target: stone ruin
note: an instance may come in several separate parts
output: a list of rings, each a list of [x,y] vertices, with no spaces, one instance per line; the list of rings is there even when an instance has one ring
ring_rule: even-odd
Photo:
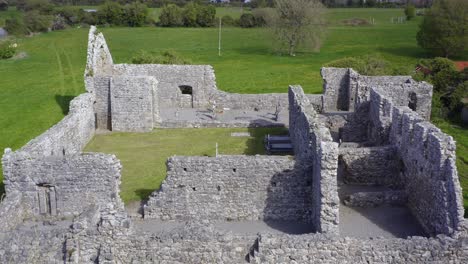
[[[430,117],[432,86],[423,82],[416,82],[408,76],[362,76],[351,69],[323,68],[324,92],[319,95],[306,95],[300,86],[290,86],[287,94],[232,94],[217,90],[213,67],[192,65],[138,65],[114,64],[103,35],[92,26],[89,37],[85,83],[87,92],[75,98],[70,104],[69,114],[60,122],[16,151],[6,149],[2,161],[6,196],[0,204],[0,263],[330,263],[468,263],[468,225],[464,217],[462,194],[455,163],[455,141],[428,121]],[[138,218],[128,214],[119,195],[121,164],[114,155],[81,152],[97,130],[146,132],[156,128],[185,127],[256,127],[260,126],[288,126],[295,156],[264,156],[170,157],[167,163],[167,177],[159,190],[154,191],[142,207],[143,217]],[[280,118],[271,117],[280,105]]]

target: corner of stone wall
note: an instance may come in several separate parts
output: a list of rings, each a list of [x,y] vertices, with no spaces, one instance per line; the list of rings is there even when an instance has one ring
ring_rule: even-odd
[[[456,146],[452,137],[446,134],[418,114],[407,107],[394,106],[392,110],[392,117],[389,141],[397,148],[399,156],[404,166],[400,176],[408,196],[408,206],[428,235],[444,234],[452,236],[457,233],[464,219],[463,197],[455,162],[456,156]]]

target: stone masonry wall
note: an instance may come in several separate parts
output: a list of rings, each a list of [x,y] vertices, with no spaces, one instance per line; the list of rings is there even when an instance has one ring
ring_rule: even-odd
[[[387,97],[394,99],[394,104],[408,106],[409,104],[414,106],[416,112],[426,119],[430,119],[430,115],[432,92],[432,86],[424,82],[416,82],[409,76],[365,76],[358,73],[350,68],[325,68],[320,69],[324,83],[324,92],[323,99],[325,111],[334,111],[338,110],[345,111],[353,111],[357,112],[362,105],[370,100],[370,93],[372,88],[381,88],[387,93],[392,94]]]
[[[274,156],[220,156],[215,158],[209,157],[171,157],[168,162],[168,174],[159,191],[154,192],[150,197],[144,211],[145,218],[155,218],[163,220],[186,220],[190,219],[215,220],[273,220],[310,221],[311,199],[311,179],[307,179],[305,174],[294,169],[294,161],[288,157]]]
[[[24,215],[21,194],[18,192],[7,193],[9,194],[1,201],[0,208],[0,233],[6,232],[8,230],[13,229],[23,221]]]
[[[91,26],[88,35],[87,60],[86,67],[84,75],[85,79],[85,85],[92,79],[87,79],[87,77],[91,78],[97,76],[108,76],[112,74],[113,60],[103,34],[97,30],[96,26]],[[92,93],[94,91],[92,85],[86,87],[88,91]]]
[[[6,194],[21,192],[25,214],[32,216],[46,215],[59,216],[77,215],[92,204],[101,204],[112,203],[119,206],[123,206],[119,196],[120,173],[121,165],[114,155],[90,153],[62,156],[35,156],[25,152],[10,152],[5,154],[2,160]]]
[[[343,170],[343,179],[346,183],[353,184],[380,185],[398,185],[399,161],[397,150],[394,146],[384,146],[382,147],[366,147],[354,148],[350,147],[344,148],[340,148],[340,160]]]
[[[442,132],[436,127],[411,110],[407,107],[392,107],[392,124],[390,132],[390,143],[396,146],[404,167],[400,175],[408,195],[408,205],[427,233],[432,235],[441,234],[451,235],[460,229],[464,213],[462,194],[455,162],[456,158],[456,145],[452,137]]]
[[[462,202],[462,195],[455,163],[456,156],[455,145],[453,138],[441,132],[437,127],[426,121],[425,117],[405,106],[397,96],[396,103],[388,97],[390,93],[380,88],[372,88],[370,98],[370,138],[377,144],[390,144],[396,147],[398,156],[401,161],[400,181],[405,188],[408,195],[408,205],[426,232],[431,235],[442,234],[450,235],[457,231],[463,219],[464,212]]]
[[[159,111],[157,99],[157,81],[152,77],[133,77],[127,76],[117,77],[111,77],[111,90],[110,94],[111,102],[112,131],[137,132],[148,132],[152,130],[154,126],[154,122],[155,118],[159,119]]]
[[[318,232],[338,234],[339,210],[339,201],[337,189],[338,149],[338,144],[333,142],[330,132],[325,126],[318,123],[318,117],[313,107],[305,96],[301,87],[297,86],[291,86],[289,90],[289,107],[290,111],[289,124],[289,132],[294,148],[296,160],[296,167],[301,168],[312,182],[313,195],[312,199],[313,203],[313,209],[312,214],[316,228]]]
[[[206,65],[172,65],[150,64],[135,65],[129,64],[115,64],[113,72],[114,76],[128,75],[129,76],[149,76],[153,77],[158,81],[159,101],[161,107],[184,107],[182,100],[183,95],[179,86],[188,86],[192,87],[192,107],[207,107],[210,99],[210,95],[216,88],[216,86],[213,67]]]
[[[326,264],[345,263],[417,263],[468,263],[468,237],[455,239],[448,237],[442,236],[435,238],[412,237],[408,239],[389,239],[375,238],[371,239],[341,238],[331,238],[321,234],[307,235],[270,235],[266,234],[261,236],[257,258],[259,263],[322,263]]]
[[[21,148],[21,151],[36,155],[49,156],[61,156],[70,154],[79,153],[93,136],[95,129],[95,123],[93,109],[93,104],[94,98],[93,94],[86,93],[77,97],[70,102],[70,109],[68,115],[66,116],[58,123],[44,133],[30,141],[25,146]]]

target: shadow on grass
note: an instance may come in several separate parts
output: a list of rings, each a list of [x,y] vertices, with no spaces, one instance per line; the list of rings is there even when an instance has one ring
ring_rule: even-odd
[[[141,199],[139,200],[146,201],[152,192],[156,190],[154,189],[137,189],[135,192],[135,194]]]
[[[60,107],[64,115],[67,115],[69,111],[69,107],[70,101],[76,96],[66,95],[55,95],[55,99],[57,103]]]

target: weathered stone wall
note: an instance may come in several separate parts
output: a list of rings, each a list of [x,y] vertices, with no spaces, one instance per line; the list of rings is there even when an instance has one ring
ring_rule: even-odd
[[[98,76],[108,76],[112,74],[113,60],[106,42],[103,34],[99,32],[95,26],[91,26],[88,36],[87,61],[84,75],[85,79],[85,84],[91,84],[86,86],[88,92],[94,92],[93,86],[91,83],[91,78]]]
[[[459,230],[464,214],[462,193],[455,163],[456,157],[456,145],[452,137],[445,134],[436,127],[407,107],[392,107],[391,112],[392,125],[390,132],[390,143],[396,146],[404,168],[400,175],[408,194],[408,205],[427,233],[432,235],[439,234],[451,235],[454,231]]]
[[[349,68],[327,68],[325,67],[321,69],[321,73],[323,80],[324,107],[325,111],[335,111],[337,110],[348,111],[349,109],[350,92],[349,89],[350,85],[349,80]]]
[[[324,83],[324,111],[334,111],[338,110],[345,111],[358,111],[362,104],[370,100],[370,93],[372,88],[380,88],[386,93],[388,98],[392,98],[395,104],[403,106],[414,105],[414,110],[420,114],[424,118],[429,120],[430,116],[432,92],[432,86],[425,82],[416,82],[409,76],[364,76],[349,68],[322,68],[321,71]]]
[[[93,137],[95,129],[95,122],[93,110],[93,104],[94,98],[93,94],[86,93],[77,97],[70,102],[70,109],[68,115],[66,116],[58,123],[44,133],[30,141],[25,146],[21,148],[21,151],[36,155],[47,156],[61,156],[80,152],[92,137]]]
[[[159,191],[154,192],[150,197],[144,211],[145,218],[155,218],[165,220],[185,220],[192,219],[215,220],[279,220],[310,221],[311,199],[311,179],[307,179],[305,174],[294,168],[294,161],[288,157],[274,156],[220,156],[215,158],[207,157],[171,157],[168,162],[168,174]]]
[[[313,196],[312,195],[313,210],[312,212],[313,222],[318,232],[338,234],[339,210],[339,201],[337,189],[338,149],[338,144],[333,142],[330,132],[324,125],[318,123],[318,117],[313,107],[305,96],[301,87],[292,85],[289,89],[289,107],[290,111],[289,124],[289,131],[296,159],[296,167],[301,168],[312,182]]]
[[[20,192],[22,196],[22,202],[25,214],[31,216],[47,215],[54,216],[64,216],[80,214],[89,204],[103,204],[112,203],[119,206],[123,206],[119,196],[120,172],[121,166],[119,161],[112,155],[93,153],[62,156],[35,156],[25,152],[10,152],[5,154],[2,160],[3,168],[5,189],[7,194]]]
[[[366,239],[344,238],[332,238],[319,234],[314,235],[261,235],[258,255],[259,263],[366,263],[467,263],[468,259],[468,238],[462,238],[454,239],[444,236],[433,238],[412,237],[408,239],[384,239],[380,238]]]
[[[126,76],[118,77],[116,76],[111,78],[111,87],[110,91],[111,105],[112,131],[137,132],[147,132],[153,130],[155,119],[159,121],[159,109],[157,100],[157,81],[152,77],[134,77]]]
[[[28,223],[28,226],[21,222],[23,225],[21,228],[9,231],[0,232],[0,263],[8,264],[25,263],[67,263],[64,260],[67,253],[63,251],[70,222],[63,223],[54,223],[54,225],[44,225],[43,223],[39,222]]]
[[[94,109],[96,122],[96,128],[111,130],[112,127],[110,95],[110,83],[111,77],[107,76],[97,76],[92,78],[92,83],[94,91],[95,97]]]
[[[213,67],[206,65],[172,65],[150,64],[137,65],[127,64],[115,64],[113,72],[114,76],[128,75],[129,76],[149,76],[153,77],[158,81],[159,101],[161,107],[192,107],[196,108],[203,107],[208,107],[211,94],[216,90],[216,86]],[[180,86],[188,86],[192,87],[192,104],[188,106],[180,88]]]
[[[366,147],[354,148],[350,147],[344,148],[340,148],[339,153],[340,153],[339,160],[342,169],[343,179],[346,183],[353,184],[376,185],[398,185],[398,174],[400,170],[399,166],[400,162],[398,156],[396,147],[391,146],[386,146],[382,147]]]
[[[17,192],[11,192],[1,201],[0,208],[0,234],[14,228],[22,222],[24,217],[24,209],[22,204],[21,193]]]

